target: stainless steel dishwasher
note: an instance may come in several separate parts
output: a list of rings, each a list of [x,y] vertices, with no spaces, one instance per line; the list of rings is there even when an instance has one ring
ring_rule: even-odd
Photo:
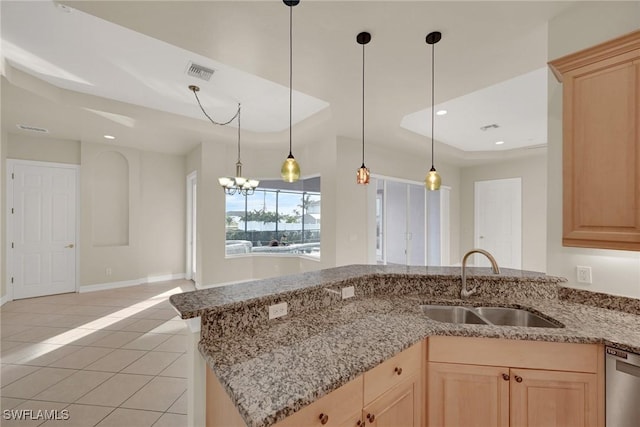
[[[640,426],[640,355],[624,351],[611,347],[606,346],[606,423],[607,427],[636,427]]]

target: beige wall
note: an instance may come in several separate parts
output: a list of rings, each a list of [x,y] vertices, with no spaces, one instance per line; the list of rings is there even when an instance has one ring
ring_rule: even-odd
[[[549,185],[548,191],[547,274],[563,276],[569,278],[569,286],[580,287],[590,290],[640,298],[640,253],[629,251],[597,250],[580,248],[563,247],[561,242],[562,234],[562,87],[550,73],[548,90],[548,182],[557,185]],[[581,2],[549,22],[549,60],[586,48],[640,28],[640,2]],[[592,267],[593,284],[585,286],[576,282],[576,265]]]
[[[546,180],[546,153],[526,158],[463,168],[461,172],[461,207],[460,211],[461,247],[465,251],[474,247],[474,183],[478,181],[521,177],[522,183],[522,269],[545,272],[546,268],[546,193],[547,189]]]
[[[422,183],[431,166],[430,155],[425,148],[425,153],[400,152],[371,145],[367,147],[367,165],[373,174],[385,177],[396,178]],[[455,264],[461,258],[460,247],[460,205],[461,193],[460,168],[437,160],[437,150],[435,166],[442,179],[442,185],[450,188],[450,249],[449,258],[451,263]],[[357,158],[351,162],[357,165],[351,167],[354,175],[359,164]],[[352,176],[352,180],[356,179]]]
[[[197,283],[201,286],[252,279],[264,278],[335,266],[336,250],[335,168],[335,138],[330,136],[322,129],[318,129],[315,134],[315,141],[300,147],[294,147],[294,154],[301,166],[303,177],[320,175],[322,196],[322,230],[321,257],[320,261],[296,257],[271,255],[267,256],[242,256],[226,257],[224,243],[225,196],[218,183],[218,177],[233,174],[237,155],[236,146],[213,141],[204,142],[187,156],[187,174],[196,169],[198,175],[197,198]],[[242,154],[243,172],[245,176],[260,179],[280,179],[279,169],[287,154],[286,147],[272,148],[267,149],[254,146],[247,148],[245,143]]]
[[[37,137],[21,134],[10,134],[7,158],[15,159],[61,163],[80,164],[81,159],[80,156],[81,150],[79,141],[66,140],[62,140],[44,137]]]
[[[301,166],[303,176],[321,176],[322,205],[322,241],[320,262],[307,258],[275,255],[226,257],[224,247],[225,197],[216,180],[219,176],[232,174],[236,158],[235,146],[213,141],[205,142],[187,156],[185,176],[193,170],[198,172],[198,256],[197,281],[202,286],[275,276],[356,263],[376,263],[371,224],[375,224],[375,217],[369,214],[375,203],[375,187],[356,185],[355,173],[361,163],[360,141],[330,136],[330,129],[320,128],[315,131],[314,140],[294,149],[294,153]],[[367,164],[375,174],[421,182],[430,166],[426,153],[422,156],[369,146],[367,150]],[[252,146],[242,151],[243,175],[260,179],[279,179],[279,167],[286,156],[286,148],[263,148]],[[460,169],[444,164],[437,164],[446,186],[451,186],[451,259],[459,259]]]
[[[4,158],[63,163],[80,164],[80,234],[78,240],[80,267],[80,286],[122,282],[135,282],[165,276],[184,274],[185,196],[185,156],[180,156],[147,152],[104,144],[96,144],[10,134],[2,137],[2,168],[6,166]],[[101,195],[95,192],[95,176],[96,162],[102,152],[116,152],[125,157],[129,170],[127,182],[129,190],[128,243],[123,245],[94,245],[94,232],[113,219],[104,217],[104,212],[96,212],[94,200]],[[5,204],[5,183],[3,174],[2,203]],[[2,276],[2,297],[6,292],[6,282]],[[4,255],[2,261],[2,272],[6,271]],[[5,226],[2,232],[3,246],[5,241]],[[113,179],[127,179],[115,175]],[[107,268],[111,270],[111,274],[107,274]]]
[[[6,259],[4,249],[6,242],[6,226],[4,213],[6,208],[6,185],[5,170],[8,134],[5,132],[0,132],[0,188],[0,228],[1,226],[0,235],[0,301],[3,301],[7,293],[6,274]]]
[[[183,274],[185,258],[184,252],[185,240],[185,157],[173,155],[147,152],[105,144],[83,143],[81,155],[81,214],[80,237],[81,258],[80,263],[80,285],[88,285],[153,279]],[[128,241],[122,243],[102,244],[93,241],[94,231],[113,219],[103,217],[103,213],[95,210],[94,198],[101,195],[96,192],[95,171],[105,152],[117,152],[125,158],[129,167],[128,182],[128,217],[122,220],[128,222]],[[127,179],[122,177],[113,179]]]

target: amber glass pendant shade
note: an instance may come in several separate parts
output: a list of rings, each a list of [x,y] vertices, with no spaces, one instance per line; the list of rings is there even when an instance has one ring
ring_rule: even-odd
[[[295,182],[299,180],[300,176],[300,167],[298,163],[295,159],[291,153],[289,155],[283,164],[281,170],[281,175],[282,179],[286,182]]]
[[[370,172],[368,168],[363,164],[357,171],[357,184],[361,184],[364,185],[369,184],[370,180]]]
[[[427,175],[425,179],[425,185],[428,190],[432,191],[436,191],[440,189],[441,183],[441,178],[440,176],[435,169],[436,168],[432,168]]]

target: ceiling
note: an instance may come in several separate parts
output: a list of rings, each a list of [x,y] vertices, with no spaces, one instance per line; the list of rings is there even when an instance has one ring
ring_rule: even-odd
[[[2,92],[2,125],[7,132],[22,133],[17,123],[49,129],[48,137],[103,142],[105,133],[116,136],[114,143],[149,150],[185,154],[201,141],[215,137],[233,144],[237,129],[214,126],[205,119],[187,85],[196,83],[201,89],[199,96],[208,113],[217,121],[228,120],[241,102],[243,137],[249,144],[280,145],[288,138],[289,110],[289,9],[278,0],[257,1],[68,1],[61,5],[50,1],[1,1],[3,71]],[[294,136],[312,143],[313,135],[301,135],[314,126],[330,127],[337,136],[361,139],[362,48],[354,38],[361,31],[370,31],[373,40],[366,46],[366,143],[424,153],[430,132],[431,47],[424,40],[427,33],[439,29],[444,37],[436,46],[435,95],[436,109],[447,109],[448,115],[435,117],[435,135],[440,153],[453,164],[518,155],[546,144],[547,21],[571,6],[573,2],[343,1],[303,1],[293,9],[293,108]],[[188,76],[185,72],[191,62],[216,70],[209,82]],[[480,127],[496,123],[499,128],[483,131]]]

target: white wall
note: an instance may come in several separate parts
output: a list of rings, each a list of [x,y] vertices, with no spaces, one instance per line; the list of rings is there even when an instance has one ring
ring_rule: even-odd
[[[547,261],[547,274],[563,276],[569,279],[569,286],[582,287],[589,290],[640,298],[640,252],[599,250],[562,247],[562,87],[549,72],[548,97],[548,200]],[[574,6],[549,22],[549,61],[557,58],[625,34],[640,28],[640,1],[630,2],[582,2]],[[576,265],[592,267],[593,284],[585,286],[576,282]]]
[[[547,198],[547,167],[546,152],[538,155],[528,157],[464,168],[461,171],[461,204],[460,209],[461,231],[461,247],[464,252],[474,247],[474,183],[478,181],[521,177],[522,181],[522,269],[545,272],[547,260],[546,230],[547,226],[546,212]]]

